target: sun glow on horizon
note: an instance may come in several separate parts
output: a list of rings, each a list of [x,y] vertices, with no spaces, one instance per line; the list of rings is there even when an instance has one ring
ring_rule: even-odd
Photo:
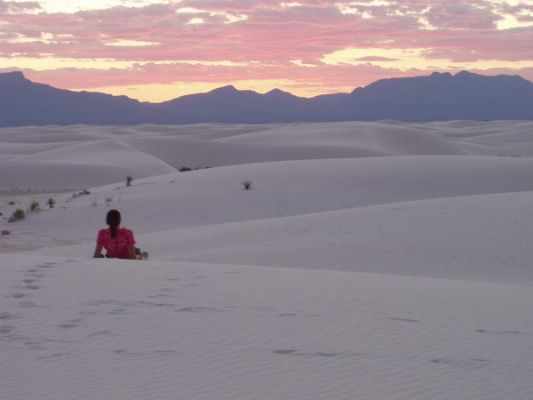
[[[278,80],[239,80],[232,82],[178,82],[162,84],[131,85],[129,86],[115,86],[97,87],[88,89],[84,88],[76,88],[71,90],[80,91],[89,90],[95,92],[99,92],[114,95],[124,95],[137,100],[146,102],[159,103],[192,94],[205,93],[224,86],[233,85],[239,90],[250,90],[260,93],[266,93],[276,88],[282,90],[287,91],[297,96],[304,97],[312,97],[326,93],[322,90],[302,90],[297,88],[296,83],[283,79]]]

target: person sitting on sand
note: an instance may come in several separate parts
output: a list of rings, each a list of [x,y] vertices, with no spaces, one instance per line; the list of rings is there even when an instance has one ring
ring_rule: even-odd
[[[121,219],[121,213],[117,210],[111,210],[107,213],[106,222],[109,228],[101,229],[98,233],[96,247],[94,253],[94,258],[100,258],[104,257],[101,250],[105,249],[107,253],[106,253],[105,257],[112,258],[145,260],[149,257],[147,252],[142,252],[137,248],[135,246],[135,239],[132,231],[128,229],[120,227]]]

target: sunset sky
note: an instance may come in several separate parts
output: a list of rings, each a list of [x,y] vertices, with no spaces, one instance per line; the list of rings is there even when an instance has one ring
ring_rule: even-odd
[[[489,75],[518,74],[533,81],[533,0],[476,0],[468,1],[372,0],[368,1],[326,0],[275,1],[258,0],[0,0],[0,71],[22,70],[29,79],[62,88],[122,94],[145,101],[161,101],[230,84],[240,89],[252,89],[263,93],[276,87],[307,98],[322,93],[347,92],[382,78],[423,75],[433,72],[468,70]]]

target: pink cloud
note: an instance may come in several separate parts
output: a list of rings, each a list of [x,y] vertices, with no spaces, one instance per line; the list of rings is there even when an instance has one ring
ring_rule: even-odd
[[[510,13],[521,21],[532,20],[525,11],[531,12],[532,6],[497,5],[480,0],[452,2],[441,0],[428,1],[410,0],[359,5],[347,0],[332,1],[300,0],[298,6],[290,7],[264,0],[185,0],[177,4],[158,4],[137,8],[117,7],[101,10],[65,14],[29,13],[39,7],[35,2],[15,3],[0,0],[0,57],[21,56],[37,57],[41,54],[50,54],[59,58],[109,58],[150,62],[166,60],[186,60],[247,62],[258,61],[245,67],[177,64],[161,65],[151,64],[124,69],[99,70],[95,69],[39,72],[27,69],[31,76],[64,87],[78,87],[81,80],[89,87],[126,85],[142,83],[161,83],[178,81],[231,82],[240,79],[290,79],[297,85],[330,88],[357,86],[384,77],[411,75],[418,70],[415,64],[409,72],[379,67],[372,62],[386,61],[383,57],[370,54],[358,60],[365,64],[355,66],[322,64],[320,60],[326,54],[347,48],[423,48],[427,57],[463,62],[488,59],[507,61],[530,60],[533,53],[533,27],[498,31],[496,25],[501,13]],[[108,46],[115,41],[145,42],[151,45],[135,47]],[[314,64],[317,68],[306,68],[293,64],[293,60],[303,60],[303,64]],[[352,11],[343,14],[337,4],[342,4]],[[192,18],[202,18],[203,24],[190,24]],[[434,29],[428,31],[421,19]],[[188,12],[177,12],[184,7]]]

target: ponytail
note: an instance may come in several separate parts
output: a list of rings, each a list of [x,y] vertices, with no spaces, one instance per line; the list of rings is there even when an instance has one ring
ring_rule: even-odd
[[[116,237],[117,233],[118,227],[120,224],[121,220],[121,216],[118,210],[113,210],[109,211],[106,218],[106,222],[109,227],[111,233],[111,237]]]

